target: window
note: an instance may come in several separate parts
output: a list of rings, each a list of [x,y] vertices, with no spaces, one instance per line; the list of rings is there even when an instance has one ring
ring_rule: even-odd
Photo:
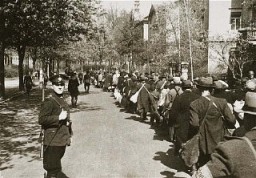
[[[231,30],[237,30],[241,28],[241,18],[239,17],[231,17]]]

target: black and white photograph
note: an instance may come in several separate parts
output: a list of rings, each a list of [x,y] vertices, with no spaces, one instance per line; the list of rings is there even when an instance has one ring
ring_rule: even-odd
[[[256,0],[0,0],[0,178],[218,178],[222,177],[239,178],[256,178]]]

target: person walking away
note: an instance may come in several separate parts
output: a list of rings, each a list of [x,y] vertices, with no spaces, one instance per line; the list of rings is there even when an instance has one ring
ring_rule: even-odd
[[[180,77],[173,77],[172,80],[170,87],[170,89],[167,95],[166,94],[166,99],[168,102],[169,103],[167,107],[169,109],[171,108],[174,101],[176,97],[182,94],[183,92],[182,88],[181,87],[181,82],[182,84]],[[174,123],[171,122],[172,120],[169,115],[169,120],[168,124],[169,128],[169,136],[171,141],[175,141],[175,134]]]
[[[39,118],[39,123],[44,131],[43,148],[43,167],[47,172],[46,178],[56,178],[63,174],[62,169],[61,160],[65,153],[66,146],[70,145],[72,132],[71,129],[71,124],[69,107],[63,98],[63,94],[65,86],[65,79],[69,79],[66,75],[58,74],[60,75],[55,75],[50,78],[50,80],[52,83],[52,93],[42,104],[40,109]]]
[[[79,84],[78,77],[77,79],[76,73],[72,73],[68,83],[68,90],[70,94],[71,97],[71,101],[72,107],[76,107],[77,105],[77,103],[79,92],[78,88]]]
[[[107,73],[106,71],[105,77],[103,78],[105,78],[103,86],[103,91],[111,91],[109,90],[112,85],[112,76],[109,70]]]
[[[89,93],[90,87],[90,78],[89,71],[87,71],[84,76],[83,79],[85,92],[88,93]]]
[[[199,98],[200,96],[196,93],[192,91],[192,82],[189,80],[183,81],[181,87],[184,92],[180,95],[176,97],[169,112],[169,119],[173,120],[171,121],[174,125],[175,133],[175,137],[176,135],[174,146],[175,144],[175,154],[178,155],[181,145],[187,141],[189,137],[189,110],[191,102]]]
[[[103,71],[100,71],[98,75],[98,87],[101,88],[103,87]]]
[[[123,90],[125,86],[125,78],[123,77],[127,74],[125,72],[121,72],[119,77],[118,78],[117,88],[120,92],[120,94],[123,94]]]
[[[83,82],[83,73],[81,71],[78,75],[79,83],[82,84]]]
[[[113,76],[112,84],[114,88],[116,88],[118,84],[118,79],[120,76],[120,74],[118,70],[116,70],[114,75]]]
[[[232,113],[227,103],[226,99],[218,98],[212,96],[211,93],[214,87],[212,77],[201,77],[197,83],[197,87],[201,94],[201,96],[190,104],[190,126],[189,135],[192,139],[192,136],[199,132],[200,134],[200,146],[199,144],[200,152],[199,159],[197,165],[201,166],[205,164],[210,158],[211,154],[219,142],[224,141],[224,137],[227,132],[227,129],[234,129],[236,121],[235,117]]]
[[[141,121],[147,120],[147,113],[152,111],[151,106],[150,97],[151,87],[147,82],[148,79],[145,77],[141,77],[141,84],[137,87],[140,88],[141,88],[143,84],[144,86],[139,93],[137,101],[137,110],[140,114]]]
[[[140,89],[143,84],[144,86],[139,93],[138,98],[137,106],[137,110],[140,114],[141,121],[147,120],[147,113],[150,112],[152,118],[152,112],[157,113],[157,105],[154,99],[152,93],[151,95],[152,90],[151,86],[148,83],[148,78],[144,77],[140,77],[141,83],[138,87]]]
[[[33,83],[30,73],[31,72],[27,72],[27,73],[24,77],[24,85],[26,94],[29,96],[30,94],[31,88],[32,90]]]
[[[240,111],[244,113],[244,124],[245,128],[244,133],[241,137],[228,137],[226,142],[220,143],[216,148],[212,154],[210,160],[204,165],[197,170],[192,176],[194,178],[204,178],[223,177],[246,178],[255,178],[256,176],[256,115],[256,92],[247,92],[245,98],[245,104],[242,110]]]

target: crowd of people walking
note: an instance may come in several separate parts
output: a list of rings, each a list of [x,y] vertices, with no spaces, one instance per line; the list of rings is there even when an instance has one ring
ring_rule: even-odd
[[[129,73],[116,71],[112,75],[109,73],[96,73],[95,82],[97,87],[102,87],[104,91],[112,91],[116,100],[127,112],[139,115],[142,122],[149,119],[151,126],[160,128],[168,128],[169,132],[169,141],[173,142],[175,155],[181,158],[187,168],[187,172],[194,177],[217,177],[224,176],[243,177],[244,173],[248,177],[252,177],[256,176],[256,171],[244,172],[251,167],[255,168],[255,148],[256,144],[255,140],[256,112],[256,84],[253,71],[249,71],[248,78],[243,79],[240,85],[234,89],[230,89],[226,82],[213,76],[209,76],[196,78],[193,82],[189,80],[184,80],[180,77],[174,77],[166,75],[159,75],[153,72],[142,75],[137,72]],[[238,149],[233,148],[236,143],[238,144]],[[245,144],[244,137],[249,144]],[[244,150],[249,151],[244,154]],[[244,160],[239,163],[239,159]]]
[[[191,176],[196,178],[203,177],[207,178],[214,177],[256,177],[256,153],[255,149],[256,145],[256,81],[253,71],[249,71],[248,77],[241,80],[241,84],[234,89],[230,89],[226,82],[213,76],[208,76],[196,78],[192,81],[181,78],[168,75],[159,75],[155,72],[142,74],[135,72],[131,73],[121,72],[117,70],[115,72],[93,71],[88,71],[84,74],[71,73],[68,84],[68,90],[71,96],[72,107],[76,107],[79,93],[78,88],[80,84],[84,83],[85,92],[89,94],[90,85],[92,84],[106,92],[112,92],[118,104],[126,110],[124,111],[134,114],[138,114],[141,122],[149,121],[151,127],[168,130],[168,140],[174,144],[174,155],[182,160],[186,168],[187,176]],[[53,84],[57,83],[53,80]]]

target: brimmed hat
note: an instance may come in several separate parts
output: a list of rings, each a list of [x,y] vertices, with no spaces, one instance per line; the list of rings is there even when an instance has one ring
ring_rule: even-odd
[[[181,87],[184,88],[192,88],[192,82],[189,80],[184,80],[182,83]]]
[[[149,74],[148,79],[153,80],[154,78],[151,74],[150,76]]]
[[[254,81],[250,80],[248,80],[245,85],[245,89],[246,88],[250,90],[255,90],[256,88],[256,83]]]
[[[246,114],[256,115],[256,92],[247,92],[245,96],[245,103],[243,108],[241,108],[243,109],[237,112],[239,112],[248,113]]]
[[[164,75],[160,75],[162,76],[159,76],[159,79],[168,78]]]
[[[196,85],[199,86],[207,88],[214,88],[213,80],[212,77],[200,77],[197,82]]]
[[[229,86],[227,83],[221,80],[216,80],[218,81],[214,81],[214,87],[215,89],[224,90],[228,88]]]
[[[141,76],[140,79],[140,81],[144,81],[148,80],[148,78],[144,76]]]
[[[182,83],[180,77],[173,77],[173,79],[172,83],[175,85],[180,85]]]
[[[53,85],[60,84],[65,84],[65,80],[68,80],[70,78],[66,75],[62,74],[59,74],[55,75],[51,77],[50,78],[49,80],[51,81]]]

